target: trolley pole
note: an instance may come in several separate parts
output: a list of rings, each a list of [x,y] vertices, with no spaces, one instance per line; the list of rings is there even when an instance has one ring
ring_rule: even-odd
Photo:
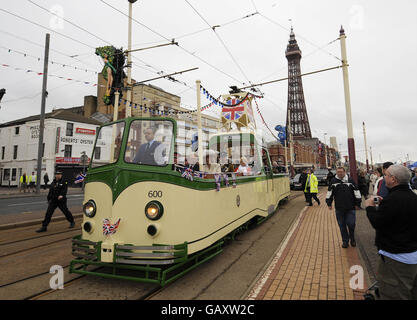
[[[200,89],[201,85],[201,81],[197,79],[196,83],[197,97],[197,117],[198,137],[198,159],[199,163],[200,171],[203,171],[203,143],[202,138],[203,140],[202,133],[201,112],[201,93]]]
[[[352,178],[357,185],[358,182],[357,171],[355,150],[355,146],[353,134],[352,118],[351,111],[350,91],[349,82],[347,57],[346,48],[346,37],[345,32],[342,25],[340,32],[340,36],[341,50],[343,71],[344,89],[345,102],[346,114],[347,125],[348,137],[348,150],[349,160],[350,174]]]
[[[41,106],[40,123],[39,130],[38,153],[37,163],[36,184],[36,193],[40,194],[40,186],[42,167],[43,140],[44,132],[45,110],[46,101],[47,93],[47,84],[48,64],[49,56],[50,34],[47,32],[45,40],[45,45],[44,68],[43,76],[42,95]]]
[[[138,0],[128,0],[129,2],[129,9],[128,30],[128,43],[127,64],[127,88],[126,107],[125,118],[128,118],[132,116],[132,107],[131,109],[132,92],[131,73],[132,65],[131,53],[132,39],[132,18],[133,4]]]

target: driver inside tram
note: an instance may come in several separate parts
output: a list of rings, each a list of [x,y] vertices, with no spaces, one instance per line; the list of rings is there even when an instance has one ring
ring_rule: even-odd
[[[155,150],[161,143],[158,141],[154,140],[156,129],[155,127],[149,127],[144,130],[144,135],[147,142],[141,145],[133,161],[133,163],[152,165],[157,165],[156,161],[155,160]]]

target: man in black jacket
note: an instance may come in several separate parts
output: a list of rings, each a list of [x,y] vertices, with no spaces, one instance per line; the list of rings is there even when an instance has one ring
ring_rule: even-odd
[[[299,181],[301,183],[302,189],[304,193],[306,202],[310,202],[309,201],[308,193],[305,192],[305,185],[307,181],[308,176],[307,173],[306,169],[303,169],[302,173],[300,174]]]
[[[67,182],[62,180],[62,172],[57,170],[55,178],[51,184],[49,192],[47,198],[49,204],[44,220],[40,229],[36,230],[36,232],[47,232],[47,227],[51,220],[52,215],[57,207],[62,211],[67,219],[70,223],[70,228],[73,228],[75,224],[74,219],[71,213],[67,207],[67,200],[66,196],[68,187]]]
[[[408,169],[401,165],[392,165],[385,171],[385,180],[389,193],[381,201],[378,207],[373,198],[365,200],[367,215],[368,219],[376,231],[375,243],[379,252],[381,258],[378,268],[378,280],[380,293],[382,299],[396,299],[417,300],[417,195],[410,188],[408,184],[410,177],[410,173]]]
[[[336,176],[331,180],[326,197],[326,202],[330,210],[332,209],[333,198],[335,202],[335,209],[337,221],[340,229],[343,244],[342,245],[343,248],[348,248],[349,244],[349,240],[352,247],[356,247],[356,243],[354,233],[356,222],[356,213],[355,209],[360,209],[361,200],[361,195],[359,191],[351,178],[347,176],[344,168],[338,166]]]

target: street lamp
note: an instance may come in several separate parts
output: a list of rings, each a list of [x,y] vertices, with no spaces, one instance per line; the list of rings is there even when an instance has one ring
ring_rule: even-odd
[[[346,48],[346,36],[343,27],[339,30],[341,49],[342,63],[345,101],[346,116],[348,136],[348,150],[349,162],[350,174],[356,185],[358,181],[356,163],[355,144],[353,134],[352,117],[351,110],[350,91],[348,71],[348,66]]]

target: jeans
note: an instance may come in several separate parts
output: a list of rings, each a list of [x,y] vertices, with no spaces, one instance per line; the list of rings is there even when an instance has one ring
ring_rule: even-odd
[[[354,232],[356,221],[356,211],[354,210],[337,210],[336,208],[336,217],[340,230],[343,243],[344,242],[349,242],[349,239],[354,241]]]

